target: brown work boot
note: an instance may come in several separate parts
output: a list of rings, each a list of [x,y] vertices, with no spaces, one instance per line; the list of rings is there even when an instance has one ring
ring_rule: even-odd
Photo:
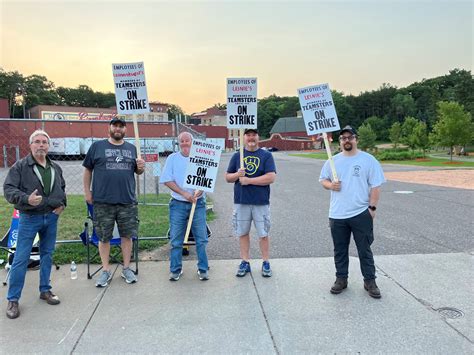
[[[7,309],[6,314],[8,318],[13,319],[19,317],[20,313],[19,309],[19,305],[18,301],[8,301]]]
[[[332,294],[338,294],[342,292],[343,290],[347,288],[347,278],[341,278],[337,277],[335,282],[331,288],[330,291]]]
[[[370,279],[372,280],[364,280],[364,289],[368,291],[369,295],[374,298],[381,298],[381,294],[379,289],[375,281],[375,279]]]
[[[50,291],[46,291],[48,292],[41,292],[40,295],[40,299],[45,300],[48,304],[52,305],[56,305],[60,303],[59,297],[54,294]]]

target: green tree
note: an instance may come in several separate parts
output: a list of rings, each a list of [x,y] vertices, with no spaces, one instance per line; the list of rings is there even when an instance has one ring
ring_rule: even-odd
[[[387,125],[388,121],[387,122],[386,118],[382,118],[375,116],[371,116],[364,121],[364,124],[369,124],[372,128],[376,135],[379,140],[384,140],[388,139],[388,129]]]
[[[358,127],[359,123],[357,122],[354,123],[354,110],[348,101],[347,97],[345,97],[343,93],[331,89],[331,93],[337,114],[339,122],[341,127],[352,124]]]
[[[364,124],[359,127],[358,132],[358,147],[365,151],[368,149],[373,149],[375,146],[375,142],[377,137],[376,134],[370,125],[371,124]]]
[[[425,155],[426,150],[428,150],[430,146],[430,142],[428,132],[427,125],[425,122],[421,122],[419,121],[415,127],[414,127],[412,135],[413,135],[413,139],[416,147],[423,151],[423,158]]]
[[[438,119],[434,125],[431,140],[439,146],[449,147],[450,155],[452,161],[452,156],[453,148],[457,145],[463,146],[472,143],[474,138],[473,136],[474,126],[471,114],[467,112],[465,112],[464,107],[456,102],[450,102],[442,101],[438,103]]]
[[[353,108],[353,115],[350,120],[351,125],[356,126],[360,126],[367,118],[372,116],[383,117],[390,115],[391,105],[391,100],[398,92],[397,88],[389,84],[385,83],[378,89],[370,92],[364,92],[356,96],[347,96],[347,103]]]
[[[264,137],[268,137],[271,130],[276,121],[282,116],[282,112],[285,106],[283,102],[282,103],[282,98],[275,95],[270,95],[270,96],[259,100],[257,108],[258,124],[259,132],[260,136]],[[292,114],[296,116],[296,111]]]
[[[409,147],[413,150],[415,149],[416,145],[415,141],[415,137],[413,135],[414,128],[415,128],[419,121],[416,118],[408,116],[410,117],[406,117],[401,127],[401,142]]]
[[[61,102],[59,96],[57,93],[53,82],[49,81],[45,76],[37,75],[32,75],[25,78],[24,87],[24,94],[26,101],[26,106],[28,109],[35,106],[40,105],[57,105]]]
[[[258,101],[258,126],[261,137],[268,137],[273,126],[280,117],[295,117],[300,109],[301,110],[298,97],[294,96],[288,97],[280,97],[275,95],[271,95]]]
[[[433,127],[436,121],[437,111],[437,103],[440,101],[455,101],[464,106],[466,111],[474,115],[474,80],[470,71],[459,69],[453,69],[446,75],[441,76],[428,79],[423,79],[420,83],[415,82],[400,92],[404,94],[410,94],[414,99],[416,103],[416,117],[421,120],[427,123],[429,127]]]
[[[227,105],[224,103],[225,104],[217,103],[213,105],[220,110],[225,110],[227,109]]]
[[[411,95],[399,93],[393,97],[391,101],[392,111],[391,109],[392,116],[396,117],[399,122],[402,122],[404,117],[409,116],[413,116],[416,111],[416,106],[415,101]]]
[[[77,105],[81,107],[95,107],[94,92],[89,86],[85,85],[79,85],[75,92],[76,95]]]
[[[174,119],[180,115],[183,116],[184,114],[184,112],[180,106],[173,104],[168,104],[168,112],[167,110],[169,120],[173,120]]]
[[[389,137],[394,146],[394,148],[397,148],[401,138],[401,126],[400,122],[394,122],[389,131]]]
[[[114,107],[116,104],[115,95],[116,94],[108,92],[110,93],[95,92],[95,99],[96,107],[107,108]]]
[[[23,75],[16,71],[14,72],[6,72],[0,67],[0,98],[6,98],[8,101],[10,116],[13,117],[15,116],[15,112],[18,112],[17,107],[17,96],[21,95],[22,91],[21,89],[23,86],[25,81]]]
[[[80,85],[76,88],[66,88],[60,87],[56,90],[60,99],[60,102],[65,105],[79,107],[99,107],[96,99],[95,92],[91,88],[86,85]]]

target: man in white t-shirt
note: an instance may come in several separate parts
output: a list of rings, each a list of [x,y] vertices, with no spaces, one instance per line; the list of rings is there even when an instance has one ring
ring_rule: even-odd
[[[380,187],[385,181],[382,168],[377,160],[371,155],[357,149],[357,132],[350,126],[346,126],[341,130],[339,138],[341,152],[333,157],[338,180],[333,179],[329,161],[325,163],[321,171],[319,180],[324,188],[331,191],[331,196],[329,214],[329,221],[334,247],[334,257],[336,269],[336,280],[330,291],[334,294],[340,294],[347,286],[349,259],[349,248],[351,232],[357,247],[360,263],[361,272],[364,278],[364,287],[372,298],[381,298],[381,293],[375,281],[375,265],[371,245],[374,240],[373,231],[373,223],[380,194]]]
[[[184,187],[186,172],[186,168],[189,161],[189,156],[193,138],[191,134],[187,132],[183,132],[178,137],[180,152],[173,153],[168,157],[162,174],[160,178],[160,183],[164,184],[171,189],[171,199],[169,205],[170,239],[171,248],[170,251],[170,281],[178,281],[183,273],[182,266],[182,252],[184,239],[187,225],[193,203],[197,203],[196,204],[191,230],[195,239],[196,245],[196,251],[198,259],[197,268],[197,272],[200,280],[204,281],[209,279],[208,268],[209,270],[206,249],[208,241],[206,221],[206,203],[205,194],[200,190],[195,190]]]

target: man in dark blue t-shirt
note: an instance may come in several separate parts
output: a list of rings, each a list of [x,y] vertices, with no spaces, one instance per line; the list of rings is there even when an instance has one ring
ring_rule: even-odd
[[[138,223],[138,211],[135,193],[135,173],[141,175],[145,169],[145,163],[143,159],[138,159],[136,147],[130,143],[124,141],[126,130],[126,122],[119,118],[113,118],[110,123],[108,139],[94,142],[89,149],[83,163],[85,168],[83,177],[85,198],[88,203],[94,205],[94,226],[99,238],[99,252],[104,270],[96,281],[96,287],[105,287],[112,278],[109,262],[110,250],[110,241],[113,235],[113,230],[116,222],[120,234],[123,259],[123,270],[121,275],[127,283],[135,283],[137,279],[134,273],[129,267],[132,248],[132,237],[137,235]],[[93,178],[92,191],[90,186]]]
[[[274,182],[276,175],[275,163],[271,153],[258,147],[259,137],[257,129],[246,129],[244,133],[244,168],[240,168],[240,153],[236,152],[232,157],[226,173],[226,181],[234,184],[234,201],[233,224],[235,236],[239,237],[241,260],[236,276],[242,277],[251,271],[249,260],[250,256],[250,239],[249,232],[253,220],[259,239],[259,243],[263,261],[262,266],[262,276],[267,277],[272,276],[269,260],[269,232],[271,224],[270,215],[270,185]]]

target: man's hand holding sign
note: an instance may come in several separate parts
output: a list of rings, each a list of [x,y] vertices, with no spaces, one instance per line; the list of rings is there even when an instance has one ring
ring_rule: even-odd
[[[198,278],[203,281],[209,279],[208,270],[208,262],[206,250],[208,238],[206,219],[206,204],[204,191],[213,191],[222,147],[209,141],[195,140],[189,132],[181,132],[178,137],[180,152],[169,154],[161,176],[160,181],[172,190],[169,206],[170,236],[170,281],[178,281],[183,273],[182,254],[184,244],[188,242],[189,233],[192,231],[195,242],[198,261]]]
[[[187,243],[193,219],[196,202],[203,193],[203,191],[208,192],[213,192],[215,187],[215,183],[221,154],[222,146],[202,140],[193,139],[189,155],[189,162],[186,169],[185,179],[183,187],[187,188],[196,189],[193,196],[187,192],[185,197],[189,202],[193,203],[185,236],[184,243]]]
[[[359,256],[360,266],[364,282],[363,287],[372,298],[381,298],[381,293],[375,281],[376,275],[375,265],[371,245],[374,241],[373,230],[373,221],[380,193],[380,185],[385,181],[380,164],[373,156],[356,148],[358,140],[356,130],[349,125],[340,130],[334,106],[329,88],[327,84],[298,89],[300,102],[303,113],[308,135],[322,132],[325,141],[328,159],[321,170],[319,181],[324,188],[331,191],[331,198],[329,212],[329,224],[334,247],[334,258],[336,269],[336,280],[330,289],[331,294],[338,294],[344,291],[348,286],[349,262],[349,246],[352,235],[355,242]],[[339,130],[339,145],[341,152],[332,157],[326,132]]]

